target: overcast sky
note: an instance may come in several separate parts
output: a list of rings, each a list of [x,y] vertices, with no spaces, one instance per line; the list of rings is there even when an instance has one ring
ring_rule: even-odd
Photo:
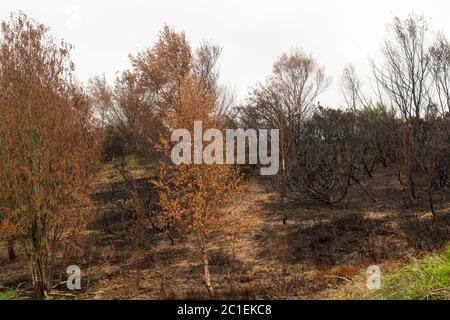
[[[336,106],[343,103],[339,89],[339,78],[345,64],[352,63],[365,81],[369,73],[369,58],[375,58],[386,32],[386,27],[395,15],[404,17],[413,11],[426,16],[435,31],[443,31],[450,37],[449,0],[380,0],[374,1],[356,0],[264,1],[224,0],[220,1],[202,0],[158,0],[70,0],[66,1],[48,0],[1,0],[0,5],[1,20],[7,19],[10,12],[21,10],[33,18],[51,28],[51,33],[58,38],[62,38],[75,46],[72,57],[76,65],[78,77],[83,83],[92,76],[104,73],[108,79],[113,80],[117,72],[129,67],[128,55],[150,47],[155,41],[164,23],[174,26],[177,31],[184,31],[194,48],[203,40],[210,40],[221,45],[223,49],[220,65],[222,80],[235,89],[239,98],[244,99],[250,87],[263,80],[270,74],[273,62],[281,53],[295,47],[300,47],[305,51],[313,54],[324,67],[334,83],[320,99],[322,105]]]

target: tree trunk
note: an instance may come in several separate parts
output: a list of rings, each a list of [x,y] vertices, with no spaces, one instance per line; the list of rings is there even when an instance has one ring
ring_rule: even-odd
[[[414,180],[410,171],[410,178],[409,180],[410,184],[411,196],[413,199],[417,199],[416,192],[416,190]]]
[[[404,184],[404,188],[410,204],[411,208],[414,208],[414,199],[416,199],[415,183],[414,182],[412,170],[413,166],[412,145],[413,134],[410,128],[407,128],[404,134],[404,157],[403,170],[405,178]],[[403,180],[401,183],[403,184]]]
[[[283,224],[286,225],[287,225],[288,219],[288,214],[287,216],[285,201],[286,203],[286,183],[284,175],[282,178],[281,184],[281,209],[283,213]]]
[[[281,155],[281,209],[283,213],[283,224],[287,226],[288,217],[286,211],[285,205],[286,197],[287,177],[286,176],[286,167],[285,152],[284,143],[283,143]]]
[[[33,288],[37,295],[39,299],[45,298],[47,295],[48,289],[46,285],[47,281],[46,280],[45,272],[42,265],[41,259],[37,258],[32,258],[31,266],[32,276],[32,282]]]
[[[214,290],[212,285],[211,280],[209,269],[209,258],[205,248],[202,248],[202,260],[204,272],[204,279],[206,288],[210,297],[213,297],[214,295]]]
[[[430,209],[431,212],[433,216],[436,216],[436,213],[434,207],[432,192],[432,188],[430,187],[428,190],[428,198]]]
[[[43,257],[37,256],[31,257],[31,266],[32,282],[33,288],[37,295],[41,299],[47,297],[52,288],[53,272],[51,267],[49,267]]]
[[[16,257],[16,255],[14,245],[14,241],[15,240],[12,239],[8,240],[8,255],[10,262],[15,261]]]

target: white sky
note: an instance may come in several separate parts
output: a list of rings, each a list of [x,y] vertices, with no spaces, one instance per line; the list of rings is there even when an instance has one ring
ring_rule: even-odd
[[[72,57],[77,67],[77,75],[83,83],[91,76],[105,74],[112,82],[116,73],[129,67],[128,56],[151,46],[155,41],[164,23],[174,26],[177,31],[184,31],[194,48],[203,40],[210,40],[221,45],[223,50],[220,66],[222,81],[234,88],[240,100],[245,98],[249,88],[269,75],[274,61],[281,53],[297,46],[313,54],[326,69],[327,74],[333,79],[333,84],[320,99],[322,105],[336,106],[343,103],[338,84],[340,75],[345,64],[352,62],[365,82],[369,73],[369,59],[376,57],[381,43],[386,33],[386,27],[395,15],[404,17],[413,11],[426,16],[435,31],[443,31],[450,37],[449,0],[443,0],[341,0],[279,1],[249,0],[224,0],[220,1],[204,0],[125,0],[71,0],[67,1],[47,0],[1,0],[0,5],[0,19],[7,19],[10,12],[21,10],[33,18],[51,28],[51,33],[58,38],[62,38],[75,46]]]

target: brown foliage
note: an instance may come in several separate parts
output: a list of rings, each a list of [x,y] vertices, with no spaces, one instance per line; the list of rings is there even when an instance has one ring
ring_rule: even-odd
[[[12,16],[10,22],[2,22],[2,38],[0,44],[0,106],[2,117],[0,124],[0,213],[3,219],[1,225],[10,231],[5,236],[20,238],[23,242],[30,260],[30,266],[34,289],[42,293],[52,290],[53,269],[61,239],[74,231],[78,231],[82,223],[83,208],[79,205],[85,200],[89,183],[97,164],[97,145],[93,135],[89,101],[82,91],[73,80],[74,67],[69,58],[70,46],[64,43],[56,44],[44,26],[36,23],[22,13]]]
[[[234,168],[221,164],[208,165],[206,164],[174,165],[169,158],[171,144],[166,137],[162,136],[160,145],[165,161],[160,164],[159,179],[154,182],[159,194],[159,202],[162,212],[161,218],[165,225],[173,227],[179,225],[187,227],[196,237],[200,255],[204,270],[205,285],[209,294],[213,295],[213,286],[210,278],[209,269],[208,239],[212,233],[220,228],[222,212],[219,207],[226,202],[231,191],[237,187],[238,175]],[[187,77],[180,86],[178,110],[177,114],[169,114],[165,123],[174,128],[183,128],[189,130],[193,136],[194,121],[202,121],[204,129],[211,128],[220,128],[220,122],[211,115],[215,106],[212,98],[202,84],[191,77]]]

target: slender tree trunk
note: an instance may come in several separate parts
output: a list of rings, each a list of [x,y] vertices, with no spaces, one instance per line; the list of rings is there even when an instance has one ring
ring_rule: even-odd
[[[432,192],[432,188],[430,188],[432,187],[428,188],[428,198],[430,209],[431,212],[433,216],[436,216],[436,213],[434,207]]]
[[[212,285],[211,280],[209,269],[209,257],[206,250],[203,240],[201,244],[202,259],[204,275],[204,279],[206,288],[210,297],[214,297],[214,289]]]
[[[286,225],[288,220],[288,216],[287,215],[285,206],[286,196],[286,183],[287,185],[286,176],[286,155],[285,136],[285,132],[284,127],[283,125],[283,129],[281,132],[281,165],[281,175],[280,179],[281,185],[281,208],[283,215],[283,224]]]
[[[411,128],[407,128],[404,134],[404,157],[403,170],[405,177],[405,181],[401,182],[404,186],[411,208],[414,208],[414,199],[416,199],[415,185],[412,174],[412,163],[413,159],[412,152],[412,140],[413,134]]]
[[[287,185],[286,179],[285,172],[283,171],[281,179],[281,209],[283,213],[283,224],[286,225],[288,221],[288,217],[287,215],[285,203],[286,203],[286,183]]]
[[[32,284],[34,290],[40,299],[47,297],[47,293],[52,289],[48,287],[49,280],[45,271],[41,257],[33,257],[31,263]]]
[[[410,185],[411,195],[412,199],[417,199],[415,184],[414,179],[413,179],[411,171],[410,171],[409,175],[410,175],[409,181]]]
[[[12,239],[8,240],[8,255],[10,262],[15,261],[16,257],[16,255],[14,245],[14,241],[15,240]]]
[[[32,281],[33,288],[39,298],[45,298],[52,288],[53,273],[51,261],[51,256],[47,256],[50,254],[48,249],[42,247],[46,245],[42,243],[42,230],[39,229],[37,220],[38,220],[37,216],[33,223],[30,231],[31,245],[32,246],[30,256],[31,269]]]

